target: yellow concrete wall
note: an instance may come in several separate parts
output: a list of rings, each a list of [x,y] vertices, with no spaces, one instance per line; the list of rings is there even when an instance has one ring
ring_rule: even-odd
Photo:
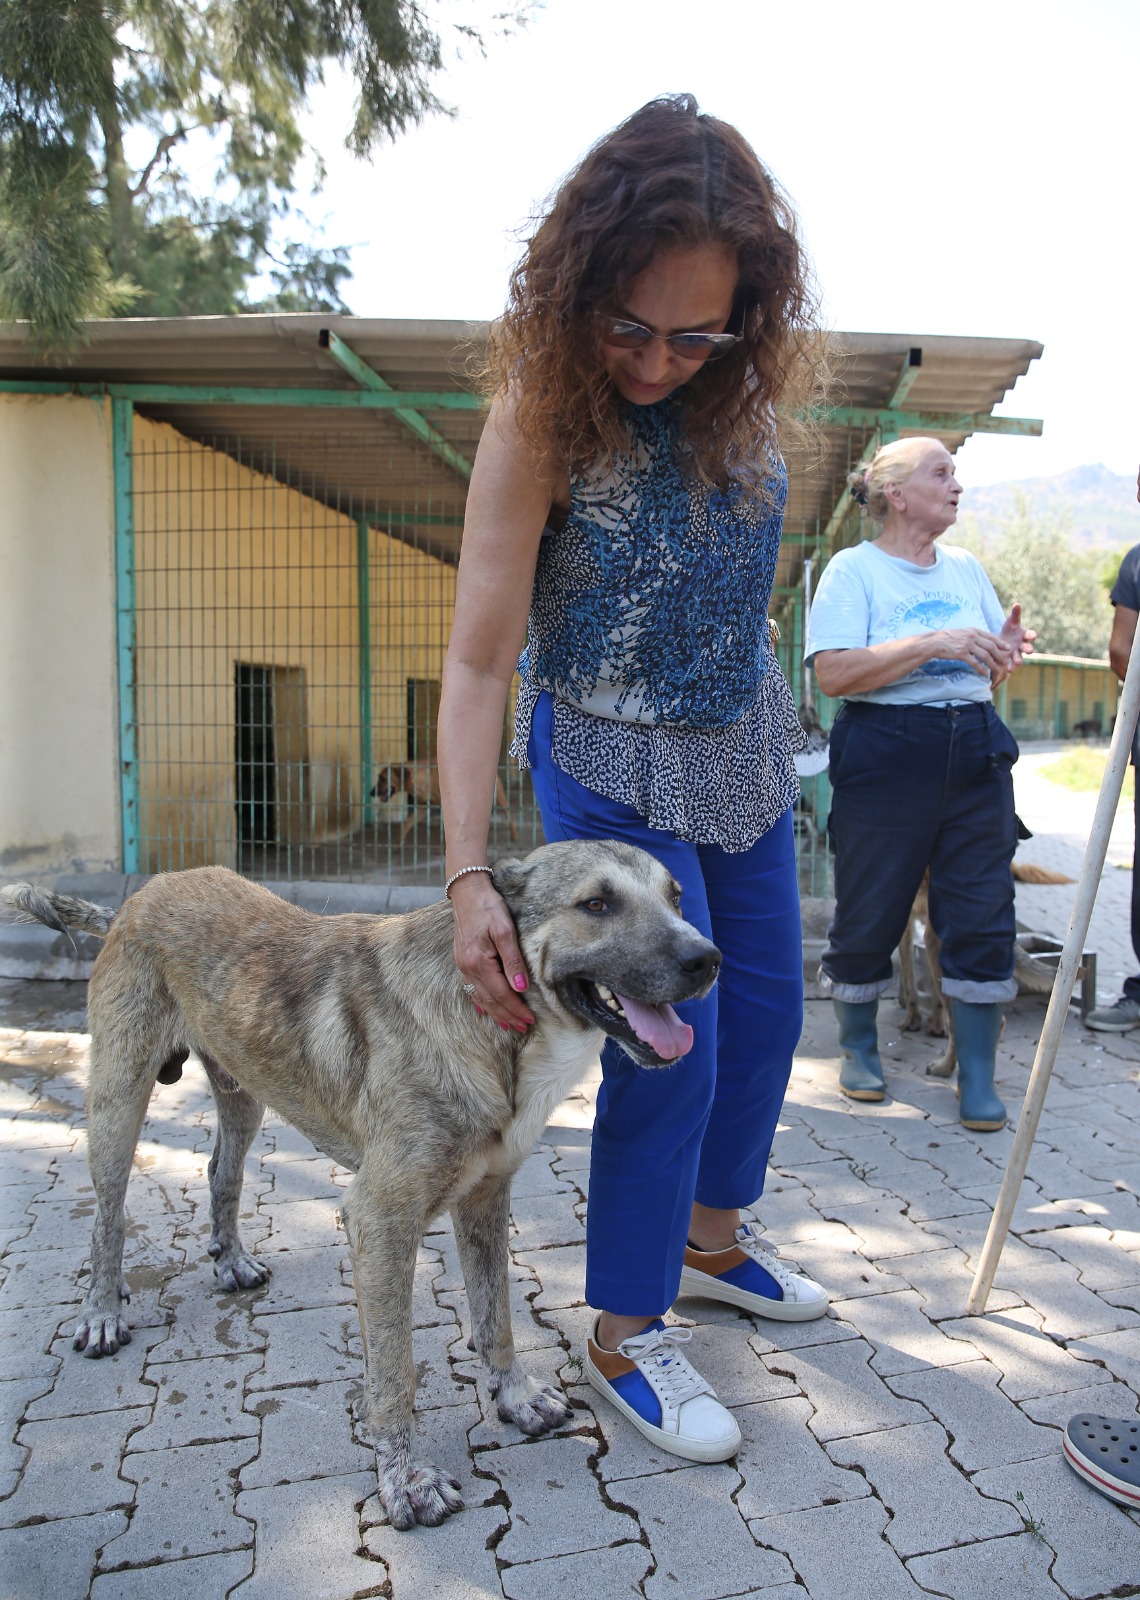
[[[0,875],[106,870],[121,867],[114,587],[114,530],[110,403],[74,397],[4,396],[0,400]]]
[[[1072,658],[1034,656],[1027,659],[999,693],[999,709],[1014,731],[1027,738],[1071,737],[1077,724],[1099,720],[1102,736],[1110,732],[1116,715],[1121,686],[1106,662],[1077,662]]]
[[[276,710],[278,837],[300,845],[340,837],[359,826],[367,788],[360,764],[356,523],[351,519],[160,424],[138,417],[135,438],[141,804],[144,871],[216,863],[236,865],[235,663],[272,669]],[[370,535],[372,575],[373,767],[406,758],[408,678],[439,680],[454,599],[454,572],[443,563],[373,529]]]

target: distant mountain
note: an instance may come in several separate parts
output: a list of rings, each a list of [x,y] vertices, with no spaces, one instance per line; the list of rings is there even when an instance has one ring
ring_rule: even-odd
[[[1017,497],[1023,495],[1032,507],[1047,517],[1061,517],[1067,521],[1070,540],[1075,549],[1122,548],[1140,542],[1140,507],[1136,502],[1136,478],[1115,474],[1100,464],[1079,467],[1055,476],[1013,481],[967,490],[963,497],[961,526],[965,529],[971,525],[984,539],[997,532],[999,523],[1013,510]]]

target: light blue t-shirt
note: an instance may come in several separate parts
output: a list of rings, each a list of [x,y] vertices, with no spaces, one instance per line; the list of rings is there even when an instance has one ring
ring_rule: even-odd
[[[1001,604],[978,559],[960,547],[936,545],[934,564],[926,568],[883,552],[872,542],[836,552],[822,575],[811,609],[805,658],[809,666],[819,651],[864,647],[937,630],[976,627],[999,633],[1005,620]],[[991,701],[991,682],[960,660],[934,659],[892,684],[846,697],[852,700],[886,704],[946,704]]]

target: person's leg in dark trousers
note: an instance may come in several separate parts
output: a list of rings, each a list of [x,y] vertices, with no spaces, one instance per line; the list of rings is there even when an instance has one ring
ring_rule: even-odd
[[[836,909],[821,962],[835,998],[856,1003],[869,1002],[893,985],[892,956],[904,931],[938,834],[944,794],[949,735],[945,722],[936,715],[915,717],[916,707],[858,706],[845,711],[833,728],[831,772],[833,795],[828,827],[835,846]]]

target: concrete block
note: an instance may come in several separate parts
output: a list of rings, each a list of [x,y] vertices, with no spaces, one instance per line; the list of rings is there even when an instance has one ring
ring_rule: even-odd
[[[962,1317],[973,1276],[964,1251],[955,1248],[934,1252],[923,1252],[911,1257],[894,1257],[891,1262],[892,1271],[922,1296],[924,1314],[934,1323]],[[988,1303],[989,1312],[1001,1311],[1022,1303],[1021,1295],[999,1288],[991,1291]]]
[[[257,1305],[256,1295],[245,1291],[219,1295],[213,1285],[212,1274],[199,1268],[177,1278],[164,1292],[163,1301],[170,1317],[168,1337],[155,1359],[163,1362],[200,1359],[240,1351],[263,1351],[266,1344],[266,1333],[252,1314]]]
[[[1034,1421],[1063,1431],[1072,1415],[1089,1412],[1112,1417],[1135,1418],[1140,1407],[1140,1401],[1131,1389],[1086,1364],[1082,1369],[1090,1372],[1090,1386],[1025,1400],[1020,1403],[1020,1409]]]
[[[388,1592],[388,1569],[384,1563],[361,1554],[360,1507],[376,1489],[375,1473],[361,1473],[345,1476],[310,1479],[303,1482],[240,1492],[235,1503],[238,1517],[254,1527],[255,1563],[252,1575],[230,1592],[234,1600],[283,1600],[287,1597],[304,1596],[306,1600],[345,1600],[346,1596],[360,1597]]]
[[[152,1365],[147,1370],[147,1378],[158,1387],[152,1422],[133,1436],[130,1442],[131,1452],[170,1449],[174,1447],[258,1436],[258,1422],[241,1409],[247,1376],[260,1368],[262,1355],[233,1353],[205,1359]]]
[[[22,1527],[7,1528],[0,1531],[0,1572],[14,1600],[88,1600],[99,1550],[127,1527],[127,1516],[123,1510],[92,1515],[54,1518]]]
[[[31,1377],[54,1378],[61,1366],[61,1356],[52,1348],[61,1323],[69,1329],[76,1311],[73,1306],[57,1306],[51,1309],[37,1306],[0,1311],[0,1381]]]
[[[833,1299],[850,1299],[858,1296],[884,1293],[905,1288],[907,1284],[893,1273],[893,1260],[889,1270],[881,1270],[864,1254],[859,1237],[843,1224],[821,1221],[811,1237],[789,1242],[788,1252],[795,1255],[803,1271],[825,1287]]]
[[[514,1253],[516,1261],[534,1273],[541,1287],[533,1302],[534,1310],[540,1312],[582,1304],[584,1297],[585,1265],[585,1241],[580,1245],[557,1247],[546,1250],[538,1250]]]
[[[1096,1223],[1054,1228],[1040,1238],[1050,1251],[1060,1256],[1076,1268],[1081,1286],[1094,1292],[1134,1286],[1140,1283],[1140,1257],[1130,1254],[1124,1245],[1116,1243],[1111,1230]],[[1036,1244],[1039,1236],[1022,1234],[1026,1244]]]
[[[341,1476],[374,1469],[374,1451],[352,1438],[352,1399],[359,1396],[364,1384],[335,1382],[284,1388],[250,1399],[248,1421],[256,1433],[260,1421],[260,1452],[242,1470],[240,1482],[243,1490],[323,1476]]]
[[[512,1196],[511,1217],[514,1229],[510,1247],[514,1253],[544,1250],[552,1246],[566,1246],[585,1245],[585,1228],[573,1210],[578,1198],[577,1191],[566,1191],[552,1195]]]
[[[928,1419],[928,1412],[910,1400],[900,1398],[869,1368],[872,1347],[862,1339],[765,1356],[765,1365],[788,1373],[815,1409],[808,1426],[820,1442]]]
[[[924,1588],[939,1594],[955,1596],[955,1600],[990,1600],[996,1594],[1016,1595],[1017,1600],[1062,1600],[1064,1593],[1048,1575],[1053,1553],[1048,1545],[1027,1532],[1014,1537],[992,1540],[934,1554],[918,1556],[908,1563],[909,1570]]]
[[[122,1461],[122,1477],[135,1486],[135,1508],[129,1530],[104,1550],[101,1565],[109,1570],[121,1565],[132,1566],[241,1549],[250,1543],[249,1523],[234,1512],[235,1481],[239,1468],[257,1452],[257,1440],[250,1439],[229,1443],[215,1443],[131,1454]]]
[[[742,1406],[734,1411],[744,1439],[734,1463],[744,1482],[734,1498],[741,1515],[752,1525],[756,1520],[865,1497],[871,1492],[865,1477],[840,1465],[818,1442],[807,1425],[814,1411],[810,1402],[800,1397]]]
[[[512,1208],[521,1200],[544,1195],[568,1194],[578,1197],[577,1187],[565,1171],[555,1172],[555,1162],[561,1164],[558,1151],[550,1144],[542,1144],[533,1151],[514,1175],[511,1186]]]
[[[353,1304],[355,1299],[350,1280],[348,1251],[342,1235],[340,1242],[311,1248],[274,1248],[273,1244],[257,1246],[253,1253],[272,1272],[268,1283],[248,1296],[249,1312],[257,1320],[285,1311],[326,1309]]]
[[[750,1522],[750,1531],[760,1546],[783,1553],[788,1558],[806,1592],[807,1600],[837,1600],[841,1596],[873,1597],[877,1600],[916,1600],[917,1589],[899,1557],[882,1536],[889,1514],[877,1500],[865,1498]]]
[[[269,1189],[263,1196],[263,1203],[273,1206],[299,1201],[332,1202],[334,1208],[339,1204],[350,1175],[327,1157],[318,1153],[308,1157],[279,1155],[274,1151],[262,1157],[260,1164],[262,1177],[272,1180]]]
[[[1000,1389],[1015,1403],[1037,1396],[1063,1392],[1097,1381],[1107,1381],[1108,1373],[1099,1379],[1058,1341],[1043,1331],[1041,1314],[1025,1305],[1001,1313],[942,1322],[942,1331],[968,1341],[1001,1372]]]
[[[252,1547],[238,1552],[196,1557],[105,1573],[96,1577],[90,1591],[90,1600],[183,1600],[192,1595],[195,1600],[225,1600],[235,1585],[251,1574],[253,1567]]]
[[[817,1201],[826,1216],[847,1226],[862,1243],[862,1252],[868,1260],[878,1263],[894,1256],[909,1256],[922,1251],[944,1248],[944,1242],[905,1215],[905,1202],[893,1197],[856,1204],[824,1205]]]
[[[501,1575],[502,1593],[510,1600],[598,1600],[603,1593],[607,1600],[641,1596],[645,1591],[642,1584],[652,1565],[652,1558],[643,1544],[625,1541],[604,1551],[558,1557],[505,1568]],[[443,1600],[483,1600],[483,1591],[441,1589],[422,1592]],[[487,1600],[498,1593],[496,1588],[487,1588]]]
[[[1078,1282],[1076,1269],[1065,1261],[1009,1273],[1005,1281],[1042,1315],[1044,1332],[1062,1339],[1074,1339],[1131,1328],[1140,1338],[1140,1312],[1129,1307],[1114,1305],[1111,1300],[1127,1298],[1129,1291],[1106,1290],[1102,1295],[1093,1293]]]
[[[877,1496],[893,1513],[886,1529],[886,1537],[902,1558],[983,1539],[1022,1531],[1022,1517],[1001,1500],[984,1497],[947,1457],[948,1436],[940,1423],[928,1422],[832,1441],[827,1448],[835,1462],[862,1470]]]
[[[959,1326],[956,1337],[948,1333],[946,1325],[934,1325],[924,1313],[922,1296],[915,1290],[907,1288],[889,1294],[870,1296],[838,1303],[833,1308],[837,1316],[850,1324],[873,1348],[870,1366],[880,1377],[888,1378],[898,1373],[934,1366],[944,1366],[977,1359],[979,1352],[968,1340],[968,1330]]]
[[[58,1360],[58,1373],[49,1390],[27,1410],[27,1421],[40,1421],[64,1417],[82,1418],[96,1412],[136,1408],[152,1411],[156,1398],[154,1379],[148,1372],[148,1363],[167,1337],[166,1327],[133,1330],[131,1344],[121,1347],[113,1358],[89,1359],[72,1349],[72,1332],[69,1319],[68,1331],[53,1344],[52,1353]]]
[[[78,1281],[87,1261],[87,1246],[83,1244],[70,1249],[59,1249],[6,1256],[7,1275],[0,1291],[0,1312],[29,1307],[52,1308],[69,1304],[78,1305],[86,1288]]]
[[[367,1518],[381,1516],[378,1499],[369,1500],[364,1507],[366,1529],[361,1547],[378,1565],[377,1572],[390,1571],[394,1593],[402,1600],[501,1600],[502,1592],[493,1543],[509,1515],[503,1507],[470,1505],[463,1511],[446,1519],[439,1527],[412,1534],[396,1532],[384,1521],[368,1527]]]
[[[678,1472],[609,1483],[610,1502],[631,1510],[637,1517],[657,1566],[645,1585],[647,1600],[700,1595],[706,1600],[739,1594],[743,1586],[759,1587],[794,1581],[795,1574],[784,1555],[757,1547],[738,1508],[726,1491],[725,1473],[715,1466],[694,1466]]]
[[[263,1327],[268,1339],[262,1369],[249,1377],[248,1388],[250,1393],[297,1385],[299,1377],[311,1383],[358,1379],[362,1373],[362,1357],[349,1347],[353,1339],[359,1349],[359,1321],[354,1304],[311,1310],[289,1311],[255,1319]]]
[[[57,1518],[77,1518],[130,1506],[134,1497],[132,1487],[117,1474],[129,1434],[149,1420],[149,1410],[131,1409],[93,1414],[84,1420],[81,1445],[77,1448],[75,1419],[67,1418],[24,1424],[15,1441],[30,1452],[16,1491],[0,1504],[0,1527],[14,1527],[51,1509]]]
[[[1127,1384],[1134,1391],[1140,1394],[1140,1341],[1132,1331],[1127,1330],[1067,1341],[1068,1351],[1079,1360],[1099,1366],[1112,1376]],[[1091,1376],[1084,1381],[1091,1381]]]
[[[1097,1492],[1068,1467],[1059,1448],[1053,1455],[1033,1462],[979,1472],[973,1481],[984,1494],[997,1496],[1016,1505],[1019,1513],[1036,1520],[1040,1526],[1040,1540],[1034,1540],[1057,1555],[1050,1572],[1053,1580],[1071,1600],[1126,1592],[1140,1582],[1140,1520]]]
[[[593,1439],[570,1436],[549,1440],[539,1439],[497,1450],[489,1465],[508,1497],[512,1521],[496,1553],[510,1565],[590,1550],[604,1550],[614,1544],[637,1539],[641,1532],[634,1517],[611,1510],[603,1498],[598,1481],[589,1468],[589,1459],[598,1447]]]
[[[1054,1452],[1059,1444],[1053,1431],[1034,1424],[998,1389],[999,1370],[983,1359],[946,1368],[899,1375],[891,1381],[897,1392],[921,1402],[952,1436],[950,1455],[967,1473],[988,1467],[1033,1459]]]

